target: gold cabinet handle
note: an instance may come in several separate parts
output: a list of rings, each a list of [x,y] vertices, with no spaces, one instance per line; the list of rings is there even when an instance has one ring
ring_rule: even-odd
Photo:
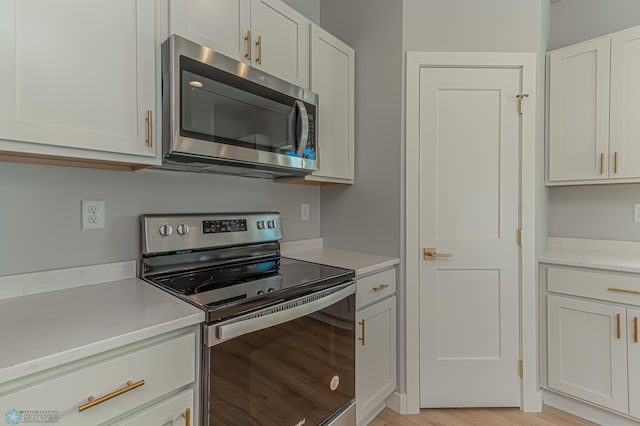
[[[88,397],[88,402],[78,407],[78,411],[81,412],[121,395],[144,385],[146,381],[141,380],[134,383],[132,381],[128,381],[125,387],[109,394],[96,399],[92,396]]]
[[[152,131],[153,127],[152,122],[152,110],[148,110],[146,119],[147,125],[147,137],[146,142],[148,147],[152,147],[153,146],[152,135]]]
[[[361,337],[357,337],[359,338],[357,339],[361,341],[361,345],[364,346],[365,344],[365,320],[363,319],[357,323],[360,325],[361,325]]]
[[[614,173],[618,174],[618,152],[614,152]]]
[[[376,287],[373,287],[373,291],[376,292],[377,292],[389,287],[389,284],[382,284]]]
[[[262,64],[262,41],[261,36],[258,36],[256,43],[257,49],[257,57],[256,61],[258,64]]]
[[[600,174],[603,175],[604,173],[604,153],[601,153],[600,156]]]
[[[617,339],[620,339],[621,337],[621,318],[620,314],[616,314],[617,332]]]
[[[609,289],[608,287],[608,291],[618,292],[631,294],[640,295],[640,291],[636,290],[623,289],[621,288],[610,287]]]
[[[634,323],[634,343],[638,343],[638,318],[636,317],[635,316],[633,321]]]
[[[437,258],[448,258],[453,257],[453,254],[447,253],[437,253],[437,250],[434,248],[424,248],[423,251],[423,256],[424,260],[434,260]]]
[[[251,60],[251,48],[252,50],[251,41],[251,32],[252,31],[248,30],[244,39],[246,42],[246,47],[247,51],[244,56],[245,56],[246,59]]]
[[[181,416],[185,418],[185,426],[190,426],[191,424],[191,412],[190,408],[186,408],[185,412]]]

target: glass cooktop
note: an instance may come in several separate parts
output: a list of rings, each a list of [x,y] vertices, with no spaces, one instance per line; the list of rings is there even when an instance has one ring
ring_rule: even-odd
[[[354,271],[346,269],[286,258],[276,257],[252,262],[185,272],[180,272],[150,277],[149,280],[156,285],[169,291],[201,308],[207,312],[207,323],[218,321],[317,291],[351,280],[354,276]]]

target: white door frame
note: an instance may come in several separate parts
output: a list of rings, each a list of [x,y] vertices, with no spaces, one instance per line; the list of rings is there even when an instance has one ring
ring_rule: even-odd
[[[407,52],[406,66],[405,121],[405,284],[405,322],[406,405],[407,413],[418,413],[420,409],[420,335],[419,331],[420,293],[420,243],[417,231],[419,224],[419,130],[419,119],[420,69],[426,67],[455,67],[516,68],[522,70],[522,91],[529,95],[524,104],[521,125],[520,171],[521,175],[520,197],[521,207],[522,245],[520,253],[520,351],[524,366],[524,375],[521,387],[521,410],[534,412],[541,411],[542,404],[541,393],[538,386],[538,354],[535,235],[535,205],[536,57],[536,53]]]

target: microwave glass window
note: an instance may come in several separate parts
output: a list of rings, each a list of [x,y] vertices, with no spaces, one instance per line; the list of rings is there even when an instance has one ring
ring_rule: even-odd
[[[286,105],[207,78],[183,69],[182,73],[181,102],[181,133],[186,136],[265,151],[287,154],[293,150],[289,132],[289,116],[293,105]]]

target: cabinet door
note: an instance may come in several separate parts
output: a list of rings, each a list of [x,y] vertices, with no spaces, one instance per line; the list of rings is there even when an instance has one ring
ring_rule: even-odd
[[[605,179],[609,176],[609,86],[610,38],[603,38],[553,52],[549,56],[550,67],[549,84],[549,115],[548,176],[550,181],[571,181]]]
[[[292,83],[305,88],[307,87],[307,75],[308,51],[307,42],[308,20],[303,16],[281,2],[277,0],[251,0],[251,27],[254,44],[253,65],[266,72]]]
[[[319,95],[319,126],[318,130],[319,170],[313,173],[313,176],[334,179],[342,179],[353,183],[354,173],[354,78],[355,57],[353,49],[312,23],[311,28],[311,54],[310,89]]]
[[[358,423],[367,416],[396,389],[396,297],[390,297],[357,312],[356,353],[356,410]]]
[[[551,388],[624,413],[628,412],[626,318],[625,309],[603,304],[550,295],[547,300],[548,370],[548,383]]]
[[[50,145],[143,156],[155,156],[155,148],[147,145],[147,111],[155,112],[155,55],[156,51],[155,20],[155,0],[98,0],[89,2],[81,0],[5,0],[0,3],[0,89],[3,99],[0,105],[0,139],[4,139],[42,144],[42,154],[50,153],[45,146]]]
[[[629,414],[634,417],[640,418],[640,336],[639,324],[640,320],[640,311],[627,309],[627,324],[629,328],[628,339],[628,355],[629,399]]]
[[[640,61],[640,28],[612,35],[611,48],[611,99],[610,106],[611,110],[610,159],[610,178],[635,178],[640,177],[640,120],[638,119],[640,110]]]
[[[238,60],[248,62],[248,51],[247,47],[251,48],[251,40],[244,40],[250,28],[250,3],[246,0],[170,0],[170,33],[176,34]]]
[[[193,426],[197,424],[193,417],[194,395],[193,390],[187,390],[175,396],[159,403],[120,422],[114,423],[114,425],[121,426],[158,426],[162,425],[181,426]]]
[[[51,379],[28,386],[21,387],[14,391],[0,396],[0,407],[8,407],[20,410],[31,409],[39,401],[37,409],[58,411],[60,418],[60,423],[66,426],[82,426],[102,424],[109,419],[113,419],[136,408],[149,403],[181,388],[191,385],[195,379],[195,361],[196,340],[195,333],[191,332],[149,346],[89,365],[80,364],[61,375],[54,375]],[[80,410],[81,406],[87,404],[91,395],[96,398],[111,397],[96,405]]]

